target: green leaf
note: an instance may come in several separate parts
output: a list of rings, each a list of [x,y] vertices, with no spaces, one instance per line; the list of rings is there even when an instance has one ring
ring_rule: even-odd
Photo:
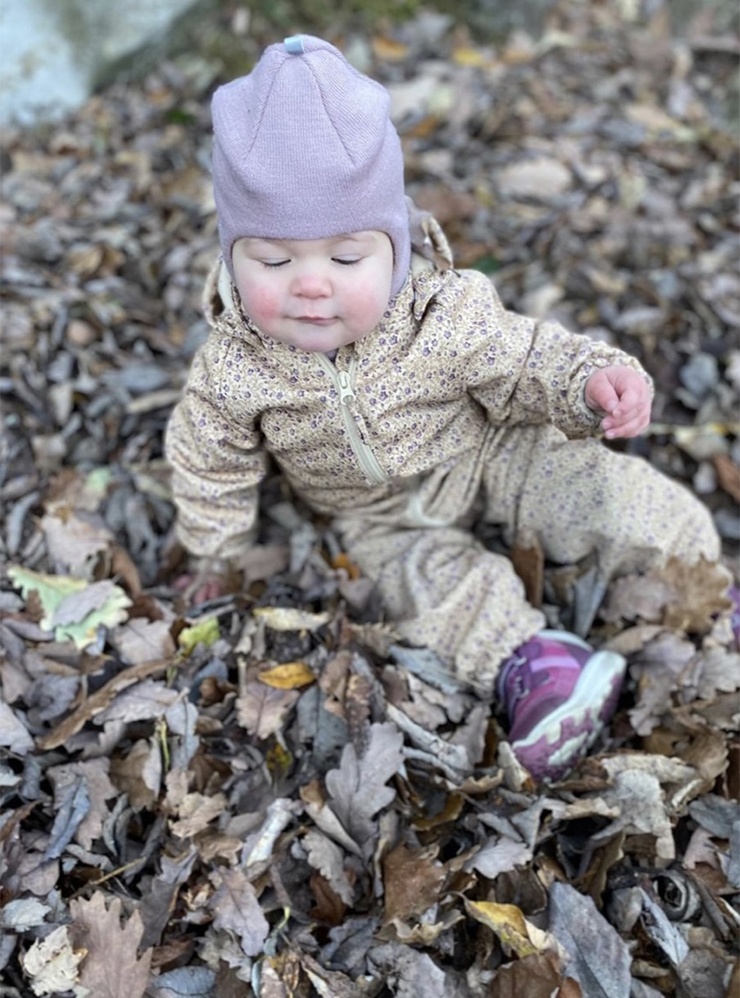
[[[36,592],[44,613],[39,625],[45,630],[54,632],[56,640],[72,640],[79,649],[83,649],[95,641],[99,625],[110,629],[128,618],[127,609],[133,604],[125,592],[109,580],[94,583],[68,576],[58,576],[35,572],[13,564],[8,570],[8,577],[27,599],[31,592]]]
[[[190,655],[198,644],[202,644],[207,647],[213,645],[220,635],[218,621],[215,617],[203,621],[192,626],[184,628],[178,635],[178,644],[183,654]]]

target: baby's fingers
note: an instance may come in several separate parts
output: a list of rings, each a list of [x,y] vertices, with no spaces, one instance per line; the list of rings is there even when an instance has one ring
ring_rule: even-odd
[[[624,389],[620,395],[618,405],[612,409],[610,414],[613,416],[627,415],[631,412],[642,408],[649,403],[649,393],[646,386],[639,380],[632,380]]]
[[[633,437],[639,435],[647,427],[650,417],[649,407],[640,406],[623,414],[616,415],[612,414],[602,421],[602,427],[608,440],[620,437]]]

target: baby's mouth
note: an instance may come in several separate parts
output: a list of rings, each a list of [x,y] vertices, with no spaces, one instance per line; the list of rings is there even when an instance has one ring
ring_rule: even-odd
[[[337,319],[334,317],[306,316],[297,316],[297,321],[307,324],[322,326],[333,324]]]

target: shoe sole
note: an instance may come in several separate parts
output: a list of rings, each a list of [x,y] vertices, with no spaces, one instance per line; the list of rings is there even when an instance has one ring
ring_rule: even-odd
[[[584,667],[569,699],[535,726],[527,737],[512,743],[512,748],[520,761],[536,779],[558,779],[586,753],[598,736],[611,711],[602,717],[605,708],[613,698],[615,705],[626,668],[626,660],[616,652],[598,651],[593,654]]]

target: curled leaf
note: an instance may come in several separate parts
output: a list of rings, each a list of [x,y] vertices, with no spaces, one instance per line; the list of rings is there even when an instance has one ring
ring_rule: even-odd
[[[490,928],[497,935],[504,946],[514,952],[520,957],[524,957],[537,953],[538,949],[530,938],[528,930],[528,923],[520,909],[514,905],[491,902],[470,902],[466,900],[465,904],[466,910],[473,918]]]
[[[260,673],[258,678],[261,683],[274,688],[291,690],[310,685],[316,678],[311,669],[302,662],[292,662],[279,665]]]

